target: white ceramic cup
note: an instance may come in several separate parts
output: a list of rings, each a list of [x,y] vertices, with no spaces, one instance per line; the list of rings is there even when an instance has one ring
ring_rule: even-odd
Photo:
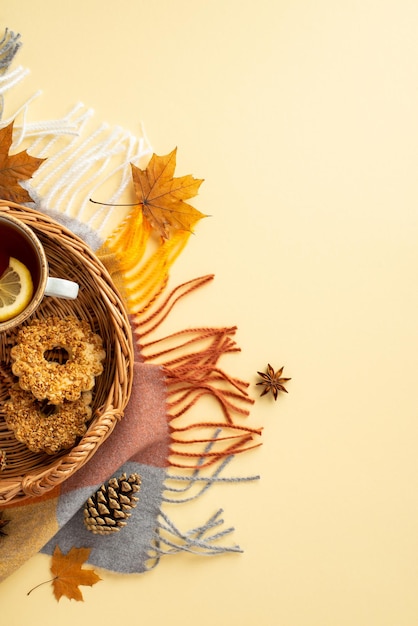
[[[0,333],[9,330],[17,326],[33,314],[39,306],[45,296],[49,296],[67,299],[76,299],[78,295],[79,285],[73,281],[49,276],[49,269],[46,254],[41,242],[32,229],[19,219],[0,211],[0,250],[10,256],[16,257],[27,266],[31,273],[34,286],[34,292],[31,300],[25,309],[15,317],[0,323]]]

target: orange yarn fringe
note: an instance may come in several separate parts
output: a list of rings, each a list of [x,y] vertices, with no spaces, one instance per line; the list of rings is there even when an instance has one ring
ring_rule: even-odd
[[[101,250],[102,257],[106,260],[116,282],[121,281],[121,288],[125,296],[137,341],[140,359],[160,365],[164,370],[168,392],[167,409],[170,421],[171,445],[170,465],[180,468],[195,469],[209,466],[229,456],[249,450],[260,445],[254,441],[261,433],[261,429],[255,429],[239,423],[237,419],[249,417],[249,407],[255,402],[248,394],[248,383],[227,374],[218,364],[222,356],[241,351],[233,339],[237,327],[212,328],[202,327],[187,329],[153,340],[153,334],[162,324],[178,301],[211,281],[214,275],[209,275],[188,281],[176,287],[163,300],[163,293],[167,286],[170,268],[186,244],[190,233],[179,231],[171,239],[162,241],[150,255],[151,229],[136,207]],[[204,398],[208,398],[221,413],[223,418],[182,425],[174,425]],[[201,433],[212,429],[212,434],[206,438]],[[192,433],[197,431],[202,436],[194,437]]]
[[[142,211],[136,207],[127,217],[117,229],[99,252],[99,256],[113,255],[118,265],[118,272],[123,275],[123,290],[130,313],[139,316],[149,309],[166,287],[170,268],[187,243],[190,233],[185,231],[178,231],[169,239],[157,244],[155,251],[145,258],[153,244],[152,229],[149,224],[143,217]]]

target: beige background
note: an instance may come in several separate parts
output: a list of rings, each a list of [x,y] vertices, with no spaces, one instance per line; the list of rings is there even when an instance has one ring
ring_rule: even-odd
[[[203,294],[181,305],[170,321],[174,329],[190,324],[238,324],[242,354],[227,361],[233,372],[256,383],[255,372],[269,361],[292,377],[288,394],[275,403],[265,398],[256,401],[250,423],[264,425],[264,447],[236,461],[234,473],[260,473],[263,480],[251,485],[217,488],[199,504],[182,509],[180,516],[185,527],[204,519],[221,505],[245,554],[209,559],[181,556],[166,560],[149,575],[124,577],[103,572],[104,582],[84,591],[85,603],[54,600],[49,585],[26,597],[30,587],[49,578],[49,558],[38,555],[0,586],[1,621],[8,626],[123,623],[288,626],[415,626],[418,622],[417,326],[418,126],[418,4],[413,0],[206,0],[111,1],[2,0],[0,23],[22,34],[24,44],[17,61],[32,70],[24,88],[44,91],[30,112],[37,119],[62,116],[80,99],[96,110],[97,119],[138,131],[142,121],[156,153],[163,154],[178,146],[178,175],[189,173],[205,178],[196,206],[213,217],[203,221],[173,271],[173,282],[214,271],[217,281]]]

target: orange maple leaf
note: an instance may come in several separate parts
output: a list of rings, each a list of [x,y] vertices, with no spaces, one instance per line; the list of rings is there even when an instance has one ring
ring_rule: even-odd
[[[13,121],[10,124],[0,130],[0,198],[6,200],[18,203],[31,202],[33,201],[27,190],[22,187],[19,183],[32,177],[35,172],[45,159],[43,159],[31,156],[24,150],[14,155],[10,155],[9,152],[12,142],[13,126]]]
[[[185,201],[197,195],[198,191],[203,179],[196,179],[190,175],[174,178],[174,172],[176,165],[176,148],[170,154],[163,156],[153,154],[145,171],[131,163],[134,189],[145,218],[154,229],[165,239],[169,239],[171,232],[177,230],[192,231],[193,227],[201,218],[206,216]]]
[[[83,597],[78,585],[91,586],[102,580],[92,569],[82,569],[82,565],[87,559],[91,550],[88,548],[78,548],[72,547],[67,554],[63,554],[57,545],[52,556],[51,571],[54,576],[52,581],[54,596],[58,602],[62,596],[79,601],[83,601]]]

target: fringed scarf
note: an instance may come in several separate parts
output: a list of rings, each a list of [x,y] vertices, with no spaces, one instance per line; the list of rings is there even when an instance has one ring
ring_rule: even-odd
[[[156,242],[152,230],[136,206],[117,221],[118,209],[90,204],[89,198],[103,196],[110,205],[118,204],[131,182],[131,163],[138,164],[151,156],[151,148],[146,136],[136,137],[120,128],[92,127],[93,112],[80,104],[61,119],[30,123],[27,118],[31,102],[38,92],[7,119],[1,117],[0,128],[14,120],[13,150],[26,148],[36,157],[47,158],[30,182],[31,207],[43,212],[71,230],[85,241],[109,271],[116,286],[123,295],[130,317],[136,352],[132,393],[124,417],[88,463],[44,496],[5,506],[10,530],[0,543],[0,581],[38,551],[51,554],[57,544],[64,553],[73,546],[91,548],[89,563],[117,572],[144,572],[155,566],[162,556],[186,551],[202,555],[213,555],[241,551],[240,547],[225,540],[233,529],[224,525],[221,508],[197,527],[183,530],[174,521],[174,512],[179,504],[199,499],[213,485],[256,480],[258,476],[238,477],[226,475],[226,470],[236,455],[259,445],[260,429],[248,426],[249,410],[253,402],[248,392],[248,384],[224,371],[221,362],[223,355],[240,351],[234,340],[236,328],[189,327],[163,337],[162,325],[178,301],[194,293],[211,282],[211,275],[193,279],[168,290],[170,268],[185,247],[190,233],[180,230],[170,239]],[[141,476],[140,498],[125,527],[109,536],[93,535],[83,523],[84,504],[102,485],[124,474]],[[7,92],[26,76],[27,70],[21,67],[13,68],[13,61],[20,44],[19,36],[7,30],[0,44],[0,114],[4,115],[4,102]]]

